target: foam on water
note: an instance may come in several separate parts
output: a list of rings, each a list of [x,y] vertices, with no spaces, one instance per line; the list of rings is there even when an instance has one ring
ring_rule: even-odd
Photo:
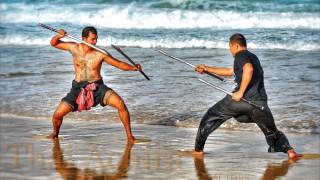
[[[266,28],[284,28],[291,29],[295,28],[320,29],[320,18],[318,13],[302,12],[260,12],[252,11],[244,12],[220,10],[208,11],[189,10],[179,9],[153,9],[135,6],[133,3],[126,6],[116,5],[97,5],[93,6],[79,5],[74,4],[63,6],[51,4],[42,4],[38,5],[32,4],[19,4],[1,4],[0,9],[2,11],[1,20],[2,23],[36,23],[40,22],[47,23],[74,23],[82,25],[93,25],[106,28],[133,29],[146,29],[165,28],[169,29],[190,28],[205,28],[228,29]]]
[[[58,29],[63,28],[69,33],[78,32],[85,26],[90,25],[96,26],[101,36],[99,43],[104,46],[114,43],[125,46],[150,48],[152,47],[173,48],[227,48],[228,37],[236,31],[246,35],[250,43],[251,48],[258,49],[283,49],[305,51],[303,50],[318,51],[320,46],[319,32],[320,26],[320,4],[316,1],[250,1],[218,1],[205,0],[197,1],[191,0],[173,1],[169,0],[155,1],[78,1],[63,2],[59,0],[44,2],[36,0],[28,0],[26,1],[1,1],[0,6],[1,15],[0,20],[0,45],[48,45],[51,34],[35,25],[40,22],[48,24]]]
[[[110,44],[115,44],[128,47],[156,48],[210,48],[229,49],[227,39],[216,40],[191,37],[176,38],[173,36],[148,38],[144,37],[136,38],[138,37],[125,37],[124,39],[116,37],[111,36],[99,39],[98,45],[103,46],[110,46]],[[290,40],[290,44],[280,41],[272,42],[274,41],[264,42],[259,40],[255,42],[249,42],[248,45],[251,49],[281,49],[303,51],[316,51],[320,50],[320,45],[316,42],[306,42],[299,40]],[[49,45],[51,37],[37,37],[35,38],[31,36],[30,37],[21,35],[13,35],[11,36],[4,36],[0,42],[0,45]]]

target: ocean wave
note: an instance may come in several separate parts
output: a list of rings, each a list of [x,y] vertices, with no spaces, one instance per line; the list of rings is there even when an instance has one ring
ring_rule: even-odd
[[[77,4],[62,6],[54,4],[42,4],[38,5],[30,4],[10,4],[0,3],[0,10],[2,13],[0,18],[2,23],[35,23],[39,22],[48,23],[70,23],[82,25],[94,25],[98,27],[102,27],[128,29],[147,29],[164,28],[169,29],[192,28],[238,29],[255,28],[284,28],[291,29],[295,28],[320,29],[320,18],[318,12],[313,13],[309,12],[253,12],[247,11],[243,12],[223,10],[207,11],[176,9],[160,9],[144,8],[137,6],[133,3],[126,5],[92,5],[87,7],[83,4],[75,5]]]
[[[206,40],[198,38],[186,38],[178,39],[174,36],[170,37],[156,37],[152,38],[148,37],[134,38],[136,37],[122,39],[110,36],[107,38],[102,38],[98,40],[98,46],[110,46],[110,44],[115,44],[128,47],[154,48],[205,48],[212,49],[210,48],[224,49],[228,49],[228,42],[224,40]],[[252,49],[280,49],[300,51],[316,51],[320,50],[319,44],[315,42],[304,41],[300,40],[296,40],[289,43],[286,41],[281,42],[267,41],[254,41],[248,43],[248,47]],[[20,35],[13,35],[1,38],[0,45],[30,45],[28,46],[37,45],[50,45],[50,37],[37,38]]]
[[[21,35],[14,35],[10,36],[5,36],[1,38],[0,45],[49,45],[51,37],[43,38],[32,38],[27,36]]]
[[[211,0],[93,0],[89,1],[85,0],[70,0],[66,1],[60,0],[52,0],[48,1],[38,0],[2,0],[3,4],[6,3],[14,3],[18,2],[30,5],[46,5],[50,4],[59,5],[71,5],[76,6],[80,4],[84,4],[92,6],[111,5],[115,6],[116,5],[128,6],[133,4],[134,6],[142,8],[157,9],[171,9],[192,10],[196,10],[200,11],[207,10],[213,11],[220,10],[224,10],[244,12],[255,12],[259,11],[270,12],[319,12],[320,5],[318,0],[280,0],[282,1],[274,0],[263,1],[259,0],[240,0],[242,1],[234,0],[221,1]]]
[[[245,12],[250,12],[248,11],[254,12],[258,11],[271,12],[318,12],[320,7],[319,1],[315,0],[295,0],[297,1],[290,0],[288,1],[284,0],[280,1],[274,0],[263,1],[259,0],[253,0],[231,1],[226,1],[204,0],[157,0],[146,3],[148,7],[159,8],[174,9],[197,10],[227,10]]]

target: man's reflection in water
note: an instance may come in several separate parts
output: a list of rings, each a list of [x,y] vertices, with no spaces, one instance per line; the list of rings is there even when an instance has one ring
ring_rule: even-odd
[[[205,166],[204,159],[194,158],[194,164],[196,168],[197,175],[199,179],[200,180],[210,180],[212,179],[208,173],[206,168]]]
[[[269,163],[261,179],[264,180],[274,180],[280,177],[281,177],[285,176],[288,172],[289,168],[299,159],[290,159],[288,160],[282,161],[282,163],[277,164],[273,163]]]
[[[263,180],[274,180],[280,177],[281,177],[285,176],[288,172],[289,168],[299,159],[294,159],[296,160],[288,160],[282,161],[282,163],[277,164],[273,163],[269,163],[262,177],[260,178]],[[223,176],[229,176],[227,175],[215,175],[214,178],[211,177],[207,170],[203,159],[194,158],[194,164],[196,169],[197,175],[199,180],[209,180],[219,178],[217,179],[223,178],[227,178]],[[249,175],[241,178],[240,175],[237,177],[233,175],[229,177],[231,177],[232,178],[247,179],[251,177]]]
[[[117,170],[117,172],[113,173],[104,173],[106,174],[96,172],[95,170],[89,169],[80,169],[76,167],[73,163],[69,163],[65,161],[64,160],[64,156],[60,146],[59,139],[55,139],[54,141],[53,139],[54,145],[52,150],[53,152],[53,154],[52,154],[55,166],[56,166],[56,171],[65,179],[112,179],[110,180],[117,179],[121,179],[127,177],[127,175],[130,159],[130,155],[133,144],[131,143],[127,143],[126,147],[121,160],[120,161]]]

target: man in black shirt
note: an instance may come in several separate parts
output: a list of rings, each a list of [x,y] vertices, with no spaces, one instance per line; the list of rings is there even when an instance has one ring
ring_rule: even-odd
[[[271,112],[267,104],[267,96],[264,85],[264,79],[263,70],[257,57],[257,56],[247,50],[246,41],[245,37],[241,34],[238,33],[231,36],[229,42],[230,53],[235,57],[233,68],[227,68],[209,67],[205,65],[197,65],[195,70],[201,74],[205,71],[217,74],[223,76],[234,76],[237,85],[233,93],[232,97],[228,95],[209,109],[201,120],[195,142],[195,148],[192,154],[196,157],[203,158],[203,150],[207,137],[222,124],[227,120],[231,118],[234,118],[240,122],[249,123],[256,123],[263,132],[266,138],[266,140],[269,146],[268,152],[282,152],[287,153],[289,158],[297,158],[302,155],[296,153],[290,145],[285,135],[277,129]],[[257,104],[266,107],[263,111],[252,106],[240,100],[244,98]]]

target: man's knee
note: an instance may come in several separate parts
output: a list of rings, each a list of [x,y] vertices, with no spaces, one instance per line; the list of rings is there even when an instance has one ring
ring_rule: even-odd
[[[55,111],[53,115],[53,118],[56,119],[61,119],[67,114],[72,111],[72,107],[68,104],[65,102],[61,102],[61,103]]]
[[[121,100],[120,105],[120,110],[123,111],[127,111],[127,108],[123,100]]]
[[[63,111],[59,110],[56,110],[53,115],[53,119],[61,119],[65,116],[64,115]]]
[[[231,118],[231,116],[225,114],[225,112],[220,108],[221,107],[216,105],[214,106],[209,109],[208,110],[204,116],[203,115],[202,121],[205,122],[210,123],[208,122],[213,123],[218,123],[222,121],[220,120],[225,120]]]
[[[220,113],[215,113],[215,111],[211,109],[210,108],[206,114],[205,114],[200,123],[199,129],[199,133],[206,136],[210,134],[210,133],[216,129],[228,119],[231,118],[231,117],[219,114]]]
[[[205,114],[203,118],[204,119],[208,119],[212,117],[216,117],[220,116],[218,109],[217,111],[217,106],[212,106],[214,107],[209,108]]]
[[[120,111],[127,111],[127,108],[124,102],[120,97],[116,106],[116,108]]]

